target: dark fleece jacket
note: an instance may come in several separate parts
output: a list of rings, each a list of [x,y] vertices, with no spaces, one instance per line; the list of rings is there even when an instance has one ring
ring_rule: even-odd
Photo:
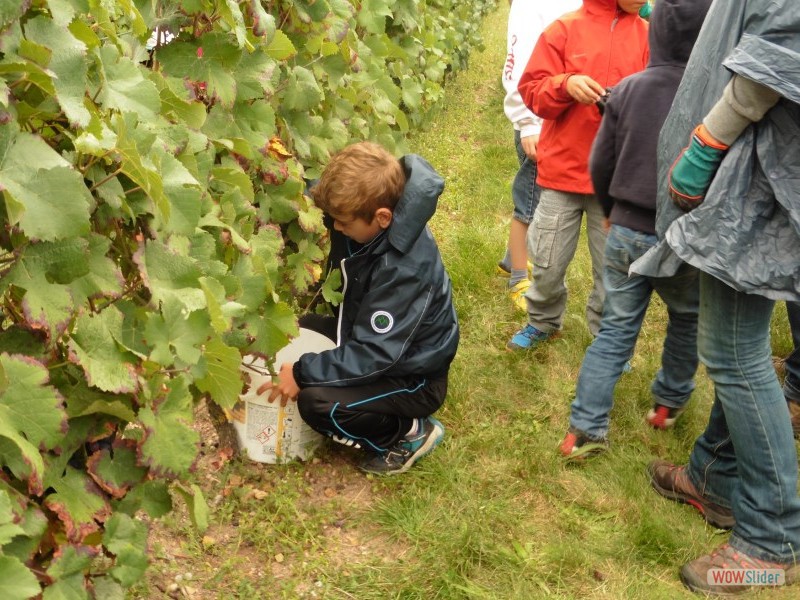
[[[612,223],[647,233],[655,233],[657,174],[656,152],[659,132],[668,114],[686,65],[712,0],[659,0],[654,7],[649,30],[650,60],[645,70],[627,77],[612,89],[598,134],[593,144],[590,156],[590,173],[595,192]]]

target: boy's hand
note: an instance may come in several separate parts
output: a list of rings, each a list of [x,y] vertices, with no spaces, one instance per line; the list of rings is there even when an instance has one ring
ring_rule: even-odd
[[[283,363],[277,376],[277,383],[273,382],[267,382],[261,385],[257,390],[258,395],[264,394],[266,391],[271,390],[268,399],[269,402],[274,402],[281,395],[281,406],[285,407],[289,400],[295,401],[300,391],[300,389],[294,378],[293,369],[293,363]]]
[[[703,201],[706,193],[728,148],[728,146],[715,139],[701,123],[692,132],[689,145],[682,151],[670,170],[669,177],[669,192],[674,202],[678,207],[687,212],[699,206]]]
[[[539,138],[539,134],[535,134],[533,135],[521,138],[520,142],[522,146],[523,150],[528,158],[533,161],[537,161],[537,149]]]
[[[566,81],[566,91],[575,101],[584,104],[594,104],[605,92],[605,88],[590,77],[586,75],[575,74],[568,77]]]

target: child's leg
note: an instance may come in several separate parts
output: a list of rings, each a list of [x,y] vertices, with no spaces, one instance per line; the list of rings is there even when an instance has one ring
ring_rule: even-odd
[[[431,380],[420,377],[388,377],[367,385],[351,387],[311,387],[302,389],[298,398],[298,409],[305,422],[315,430],[329,436],[353,441],[365,449],[377,452],[385,452],[401,439],[412,427],[414,418],[424,418],[434,413],[443,403],[447,390],[447,376]]]
[[[571,407],[570,426],[592,437],[599,438],[605,437],[608,430],[609,414],[613,405],[614,389],[626,363],[632,355],[651,296],[652,288],[647,278],[640,276],[627,276],[630,263],[652,246],[655,237],[615,225],[611,229],[606,242],[604,278],[606,293],[602,319],[597,336],[587,350],[579,374],[575,398]]]
[[[510,269],[512,273],[512,278],[509,282],[509,288],[520,281],[513,281],[514,270],[524,274],[524,279],[528,279],[528,257],[526,241],[528,227],[532,220],[539,200],[540,188],[536,185],[537,167],[536,161],[532,160],[526,155],[521,143],[520,132],[515,130],[515,145],[520,166],[512,185],[512,195],[514,207],[509,237]]]
[[[543,332],[550,333],[560,329],[567,300],[567,290],[565,282],[565,275],[568,266],[574,256],[579,238],[582,212],[580,202],[574,201],[582,196],[544,188],[540,196],[539,204],[528,232],[528,251],[534,265],[531,284],[526,295],[528,302],[528,320],[530,325]]]
[[[603,309],[605,293],[603,282],[603,259],[607,233],[604,226],[605,217],[600,204],[594,195],[585,197],[584,206],[586,213],[587,235],[592,265],[593,286],[587,301],[586,312],[587,323],[589,330],[595,337],[598,333]]]
[[[674,276],[667,278],[655,278],[651,280],[655,290],[666,304],[669,318],[662,354],[662,366],[656,376],[651,388],[655,403],[670,408],[681,409],[688,400],[694,388],[694,376],[698,366],[697,343],[697,318],[699,307],[699,287],[697,270],[685,263]]]

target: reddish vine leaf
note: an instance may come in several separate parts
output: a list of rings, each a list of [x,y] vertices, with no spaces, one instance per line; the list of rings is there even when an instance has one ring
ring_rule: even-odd
[[[56,491],[45,498],[44,505],[58,516],[64,527],[67,538],[70,542],[80,543],[87,535],[100,530],[100,526],[111,515],[111,508],[101,490],[86,474],[68,466],[63,476],[53,482],[52,486]]]
[[[137,464],[137,443],[133,440],[116,440],[113,445],[113,453],[106,449],[96,452],[89,457],[86,465],[87,471],[98,486],[114,498],[118,499],[123,498],[132,487],[143,480],[148,470]]]

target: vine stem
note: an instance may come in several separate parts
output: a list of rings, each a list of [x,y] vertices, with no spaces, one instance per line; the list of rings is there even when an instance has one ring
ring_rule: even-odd
[[[117,169],[117,170],[110,174],[99,182],[94,184],[88,191],[92,192],[101,186],[108,181],[114,178],[122,172],[121,168]]]

